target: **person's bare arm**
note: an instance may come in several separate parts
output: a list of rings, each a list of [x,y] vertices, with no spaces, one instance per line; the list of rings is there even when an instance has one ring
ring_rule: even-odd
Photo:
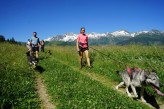
[[[79,48],[78,39],[77,37],[76,44],[77,51],[79,51]]]

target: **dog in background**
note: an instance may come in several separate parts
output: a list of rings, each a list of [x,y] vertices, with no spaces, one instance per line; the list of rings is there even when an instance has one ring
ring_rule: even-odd
[[[36,69],[38,62],[38,61],[35,56],[31,56],[30,53],[30,51],[28,51],[26,52],[27,58],[27,60],[29,65],[32,69]]]
[[[118,85],[116,87],[117,91],[118,89],[118,88],[124,85],[126,86],[126,91],[129,97],[133,97],[129,91],[128,88],[131,87],[133,94],[134,92],[134,97],[138,98],[138,95],[136,91],[136,87],[141,87],[140,96],[141,94],[141,101],[146,102],[143,96],[144,94],[144,87],[147,85],[153,86],[152,87],[159,95],[164,96],[164,94],[159,90],[160,84],[159,78],[154,70],[150,72],[148,71],[135,68],[127,68],[126,70],[122,72],[118,71],[116,71],[118,75],[122,78],[123,81]]]

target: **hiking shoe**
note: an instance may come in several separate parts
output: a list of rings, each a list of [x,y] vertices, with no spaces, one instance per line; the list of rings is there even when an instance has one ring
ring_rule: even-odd
[[[92,67],[93,66],[88,66],[88,69],[91,69]]]
[[[80,66],[80,70],[82,70],[82,66]]]

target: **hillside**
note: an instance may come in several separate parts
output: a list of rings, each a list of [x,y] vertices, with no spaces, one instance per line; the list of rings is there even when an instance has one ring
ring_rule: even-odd
[[[164,35],[162,34],[151,34],[153,35],[146,34],[143,34],[139,35],[133,38],[127,39],[129,40],[122,41],[116,44],[124,45],[131,44],[138,44],[149,45],[153,44],[158,45],[163,45],[164,43]]]
[[[77,52],[75,48],[71,46],[46,46],[45,53],[40,52],[40,58],[39,65],[45,70],[41,73],[32,70],[28,67],[25,54],[26,48],[23,46],[12,44],[4,43],[0,43],[1,47],[0,48],[1,51],[0,56],[2,57],[0,63],[1,67],[0,86],[1,89],[0,102],[1,107],[10,106],[9,108],[41,108],[42,102],[40,103],[39,97],[35,88],[36,80],[34,79],[39,76],[45,86],[47,93],[51,98],[50,102],[52,102],[58,109],[65,108],[87,108],[91,109],[96,108],[125,109],[134,109],[138,108],[147,109],[151,109],[153,105],[155,107],[161,107],[164,102],[164,98],[158,95],[154,91],[151,87],[146,87],[146,91],[150,98],[156,101],[152,106],[142,103],[139,99],[135,100],[128,97],[126,93],[122,93],[125,89],[123,88],[117,91],[116,92],[115,87],[121,80],[115,72],[117,70],[123,71],[126,66],[133,67],[137,67],[142,69],[146,69],[150,70],[155,69],[162,83],[164,82],[164,78],[163,67],[164,63],[163,52],[163,46],[142,46],[138,45],[122,46],[93,46],[93,48],[107,55],[106,56],[101,54],[90,48],[90,57],[93,68],[88,70],[86,63],[85,56],[83,62],[83,69],[79,71],[79,57]],[[164,86],[159,89],[164,93]],[[46,52],[50,50],[52,54],[50,55]]]
[[[27,58],[25,54],[26,50],[27,49],[23,46],[15,44],[5,43],[0,43],[0,67],[0,105],[1,109],[14,109],[12,108],[19,109],[25,109],[29,108],[33,109],[40,108],[40,101],[37,93],[35,87],[36,84],[35,79],[35,73],[31,70],[27,64]]]
[[[90,71],[87,67],[85,57],[83,63],[84,66],[82,70],[79,70],[78,53],[76,53],[75,48],[70,46],[60,47],[62,46],[47,47],[47,49],[52,51],[52,57],[48,58],[46,62],[42,62],[41,65],[47,70],[43,74],[43,78],[44,78],[54,102],[57,102],[59,108],[75,107],[82,108],[111,108],[115,109],[116,108],[134,109],[139,108],[149,109],[151,107],[143,107],[143,104],[139,102],[132,99],[127,98],[127,95],[119,92],[115,91],[115,87],[120,81],[120,79],[115,72],[116,70],[120,70],[120,71],[124,70],[126,66],[134,67],[138,67],[138,68],[151,70],[154,69],[156,70],[160,78],[161,82],[164,82],[163,66],[164,65],[162,55],[163,57],[163,51],[161,47],[151,46],[144,46],[135,45],[131,46],[95,46],[94,48],[105,54],[110,57],[102,55],[94,50],[90,48],[90,56],[93,67]],[[154,104],[155,108],[163,104],[163,97],[161,97],[154,92],[151,87],[147,87],[146,89],[152,100],[155,99],[150,95],[155,95],[155,97],[157,104]],[[160,91],[164,92],[164,87],[162,87]],[[56,86],[52,86],[53,83]]]

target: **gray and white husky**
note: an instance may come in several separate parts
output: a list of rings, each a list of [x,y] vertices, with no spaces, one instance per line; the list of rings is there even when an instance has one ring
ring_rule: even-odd
[[[136,87],[141,87],[140,96],[141,94],[141,100],[144,102],[146,102],[143,96],[144,94],[144,87],[145,85],[149,85],[152,86],[152,87],[159,95],[164,96],[164,94],[159,90],[160,84],[159,78],[154,70],[151,72],[149,72],[145,70],[137,69],[133,68],[133,69],[131,68],[130,68],[126,69],[126,70],[122,72],[117,71],[115,71],[119,74],[123,81],[118,85],[116,87],[117,91],[118,89],[118,88],[124,85],[126,86],[126,91],[129,97],[134,97],[138,98],[138,95],[136,91]],[[130,85],[130,88],[131,86],[132,91],[134,94],[134,96],[132,96],[128,89]]]

